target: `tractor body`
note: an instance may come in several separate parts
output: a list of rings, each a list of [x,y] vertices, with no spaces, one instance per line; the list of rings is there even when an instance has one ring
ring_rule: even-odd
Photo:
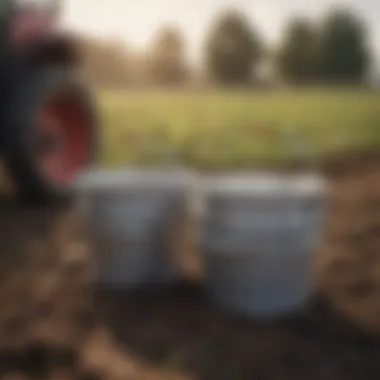
[[[75,38],[57,28],[58,4],[55,0],[4,0],[0,10],[0,150],[5,166],[21,197],[33,201],[57,200],[69,196],[77,177],[93,163],[97,155],[97,136],[96,107],[91,95],[77,74],[79,61],[79,55]]]

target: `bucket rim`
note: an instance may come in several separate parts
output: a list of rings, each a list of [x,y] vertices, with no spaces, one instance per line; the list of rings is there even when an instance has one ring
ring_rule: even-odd
[[[78,192],[84,192],[88,191],[100,193],[109,193],[120,192],[127,193],[131,190],[134,191],[153,192],[157,190],[169,190],[184,189],[190,187],[194,174],[187,170],[183,170],[176,168],[171,169],[161,168],[146,168],[128,167],[130,168],[110,169],[102,168],[93,170],[83,175],[77,182],[75,187]]]
[[[214,174],[207,177],[202,181],[202,192],[207,195],[226,196],[231,196],[235,195],[240,197],[261,198],[274,198],[279,199],[290,198],[292,199],[301,196],[324,196],[327,192],[329,187],[327,179],[323,176],[315,173],[293,173],[269,172],[264,171],[255,173],[249,172]]]

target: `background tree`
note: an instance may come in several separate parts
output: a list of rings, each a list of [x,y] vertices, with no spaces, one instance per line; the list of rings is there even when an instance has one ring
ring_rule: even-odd
[[[320,49],[320,69],[321,79],[326,82],[335,83],[357,83],[363,81],[369,67],[370,62],[370,58],[367,46],[367,32],[365,26],[358,17],[346,10],[336,10],[328,14],[321,28]]]
[[[317,34],[315,28],[307,19],[298,18],[289,22],[289,23],[285,30],[282,44],[278,52],[276,66],[279,72],[281,78],[288,82],[295,84],[300,84],[311,83],[316,79],[317,71],[317,48],[316,50]]]
[[[186,53],[185,40],[180,30],[173,27],[165,27],[159,31],[148,53],[147,62],[147,75],[153,83],[160,84],[175,84],[184,82],[187,76],[187,71]]]
[[[261,57],[261,44],[258,36],[251,26],[247,19],[240,13],[236,11],[229,11],[220,17],[213,26],[206,40],[205,49],[207,71],[218,83],[233,84],[244,84],[249,82],[252,73],[257,66]]]

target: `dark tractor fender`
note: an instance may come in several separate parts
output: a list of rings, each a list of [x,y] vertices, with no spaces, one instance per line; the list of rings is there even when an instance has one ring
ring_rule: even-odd
[[[26,50],[23,55],[23,66],[28,70],[35,68],[41,69],[44,66],[56,66],[68,68],[76,68],[80,61],[79,47],[77,41],[69,35],[61,34],[59,35],[53,35],[42,39],[36,43],[33,44],[32,47]]]
[[[3,113],[4,109],[8,107],[7,100],[12,97],[12,92],[19,90],[23,83],[29,80],[35,73],[47,68],[57,67],[62,69],[75,71],[78,67],[80,62],[80,50],[78,44],[74,38],[68,35],[62,34],[56,34],[42,38],[30,46],[25,48],[4,62],[4,68],[3,72],[7,73],[0,82],[0,115]]]
[[[3,120],[11,104],[8,104],[14,96],[23,86],[23,84],[29,82],[31,78],[45,69],[59,68],[61,70],[69,70],[75,72],[80,62],[80,50],[76,39],[69,35],[65,34],[54,34],[43,38],[33,44],[15,56],[8,63],[7,76],[2,83],[2,87],[0,90],[0,120],[1,124],[0,129],[7,128],[7,120]],[[3,151],[3,142],[0,137],[0,155]]]

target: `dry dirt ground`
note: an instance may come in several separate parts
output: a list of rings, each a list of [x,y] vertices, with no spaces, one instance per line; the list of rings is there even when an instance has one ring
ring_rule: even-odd
[[[218,380],[287,379],[330,380],[374,380],[380,378],[380,154],[356,157],[346,157],[327,166],[326,172],[332,181],[331,212],[326,235],[317,256],[316,273],[318,287],[315,298],[304,314],[273,321],[244,320],[224,314],[204,299],[199,280],[188,281],[173,289],[146,290],[132,294],[95,291],[91,286],[92,266],[90,253],[83,244],[83,229],[72,212],[45,210],[28,210],[4,206],[0,218],[0,379],[114,380],[160,380],[183,379]]]

